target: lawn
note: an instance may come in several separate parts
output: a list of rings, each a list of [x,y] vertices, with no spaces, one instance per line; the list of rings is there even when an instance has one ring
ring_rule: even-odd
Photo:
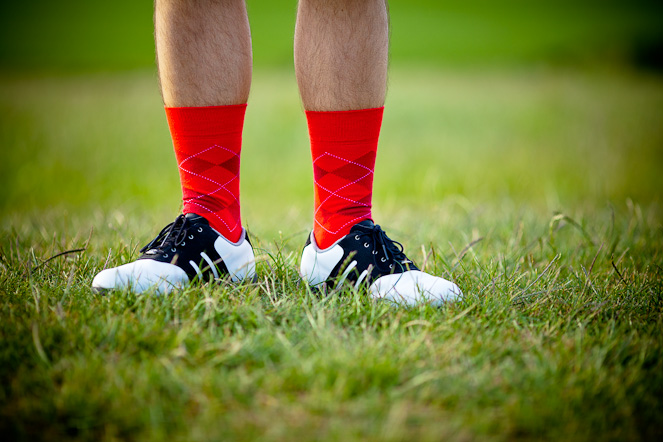
[[[529,29],[534,37],[524,43],[503,32],[495,47],[450,41],[448,50],[434,44],[435,58],[405,51],[397,31],[375,180],[374,217],[424,270],[455,280],[465,293],[463,301],[437,309],[426,305],[408,309],[369,300],[364,292],[347,289],[322,297],[302,284],[297,273],[300,252],[311,225],[313,197],[307,135],[292,69],[281,65],[282,40],[274,40],[274,52],[256,54],[256,72],[245,125],[241,183],[243,215],[258,255],[258,283],[197,285],[165,297],[119,292],[99,297],[88,288],[100,269],[129,261],[181,208],[177,171],[154,72],[149,63],[150,44],[109,54],[107,69],[76,39],[77,49],[36,67],[28,51],[0,46],[0,216],[0,430],[8,440],[559,440],[658,440],[663,432],[663,198],[663,77],[651,67],[632,63],[632,42],[652,37],[646,10],[611,1],[597,17],[593,42],[577,16],[559,36],[548,27],[532,25],[534,10],[511,6],[529,21],[489,8],[477,16],[453,2],[456,19],[478,17],[496,25],[514,22],[517,36]],[[416,1],[409,8],[392,1],[393,26],[445,13],[432,2]],[[150,37],[138,17],[150,17],[145,7],[127,26]],[[15,27],[45,20],[48,10],[30,21],[16,11]],[[470,24],[443,31],[461,37]],[[585,5],[575,11],[588,17],[597,10]],[[268,14],[256,14],[254,23],[268,23]],[[585,56],[598,47],[605,60]],[[549,6],[550,22],[562,12]],[[256,45],[269,36],[256,32]],[[103,23],[115,21],[113,9]],[[497,62],[482,51],[499,54]],[[107,35],[95,27],[91,36]]]

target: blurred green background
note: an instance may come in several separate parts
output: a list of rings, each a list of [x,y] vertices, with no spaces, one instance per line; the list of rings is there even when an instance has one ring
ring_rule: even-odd
[[[433,210],[449,204],[528,204],[545,212],[633,201],[645,204],[661,202],[663,155],[663,35],[661,1],[572,0],[391,1],[391,74],[376,177],[376,215],[398,217],[399,207]],[[0,181],[0,214],[22,216],[52,208],[137,211],[157,211],[166,220],[179,209],[179,184],[157,85],[152,33],[152,2],[124,0],[109,2],[33,0],[0,5]],[[271,232],[286,223],[291,231],[308,228],[312,206],[311,170],[305,123],[298,98],[292,65],[292,43],[296,2],[248,0],[254,47],[254,84],[246,120],[242,178],[243,217],[257,229]]]
[[[505,0],[498,2],[487,0],[395,0],[390,3],[392,27],[392,60],[396,64],[412,63],[439,66],[540,63],[571,65],[594,63],[625,63],[643,67],[660,69],[663,35],[661,2],[651,0],[542,0],[535,2],[520,0]],[[0,11],[0,66],[5,69],[96,70],[119,70],[151,67],[153,63],[152,18],[152,2],[125,0],[106,2],[71,0],[60,2],[31,0],[22,2],[3,2]],[[267,66],[291,66],[292,41],[296,1],[247,0],[253,32],[256,67]]]

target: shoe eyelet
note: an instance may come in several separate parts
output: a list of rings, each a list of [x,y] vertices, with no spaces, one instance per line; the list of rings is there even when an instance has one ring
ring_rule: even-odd
[[[165,255],[162,255],[164,259],[166,259],[170,256],[167,254],[163,254]]]
[[[203,228],[202,227],[198,227],[197,231],[200,233],[204,232],[203,231]]]
[[[393,269],[393,264],[390,264],[389,267],[389,269]]]
[[[172,253],[176,252],[176,248],[172,247],[174,248],[171,248],[171,252],[174,252]]]
[[[189,235],[188,238],[188,239],[192,239],[195,237],[193,235]]]
[[[179,245],[184,246],[187,244],[184,242],[183,242]]]
[[[384,257],[382,257],[381,259],[381,263],[382,261],[383,263],[387,261],[388,260]]]
[[[373,250],[372,253],[373,255],[377,255],[379,253],[375,250]]]
[[[359,235],[355,235],[355,240],[359,241],[360,239]]]
[[[367,248],[371,247],[370,246],[370,244],[368,243],[364,243],[364,247]]]

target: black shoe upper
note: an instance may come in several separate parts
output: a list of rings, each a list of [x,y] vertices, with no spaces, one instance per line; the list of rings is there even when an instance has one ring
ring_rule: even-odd
[[[419,270],[416,266],[404,253],[402,243],[391,240],[381,228],[370,220],[365,220],[352,226],[350,233],[338,242],[344,252],[343,257],[331,272],[327,282],[332,282],[347,269],[352,261],[357,261],[356,266],[347,274],[347,281],[354,283],[359,279],[361,274],[366,270],[368,273],[363,281],[369,285],[378,278],[385,275],[405,272],[411,270]],[[309,237],[307,245],[311,242]]]
[[[214,264],[219,275],[225,275],[229,273],[222,259],[219,255],[214,246],[215,241],[220,235],[210,227],[208,222],[204,217],[190,213],[185,215],[179,215],[174,222],[169,224],[148,244],[139,251],[143,254],[137,259],[149,259],[176,265],[185,271],[190,280],[199,275],[190,263],[192,260],[199,268],[202,280],[214,275],[211,267],[200,253],[205,253]]]

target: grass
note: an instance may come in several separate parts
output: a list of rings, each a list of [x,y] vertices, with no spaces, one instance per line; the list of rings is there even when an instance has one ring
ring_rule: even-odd
[[[406,310],[368,301],[361,293],[347,292],[327,298],[317,298],[299,283],[295,269],[297,254],[289,247],[261,245],[260,281],[254,285],[192,288],[167,298],[120,293],[102,298],[87,289],[92,274],[105,263],[108,248],[118,247],[117,233],[105,233],[87,246],[89,251],[41,262],[58,251],[85,245],[87,238],[76,239],[80,224],[52,218],[54,239],[43,239],[37,226],[25,226],[3,240],[2,369],[4,431],[19,438],[134,439],[318,439],[421,440],[492,438],[497,439],[648,440],[659,431],[661,384],[661,307],[660,230],[651,214],[635,206],[613,215],[608,209],[592,215],[588,236],[567,217],[544,222],[531,215],[515,216],[511,207],[482,214],[496,224],[494,231],[463,255],[428,247],[426,269],[455,278],[468,294],[462,303],[438,310],[427,306]],[[128,260],[131,246],[112,251],[109,263]],[[460,229],[466,218],[453,210],[445,226]],[[131,223],[120,231],[132,232]]]
[[[548,221],[507,207],[482,213],[495,224],[494,230],[465,253],[428,246],[427,260],[414,253],[429,271],[455,278],[468,295],[463,302],[440,309],[423,306],[408,310],[370,301],[353,291],[319,299],[299,283],[296,271],[296,250],[287,246],[261,244],[260,280],[256,285],[194,287],[169,297],[139,296],[126,292],[100,298],[87,289],[92,275],[105,264],[128,260],[132,246],[115,247],[138,226],[133,222],[88,238],[81,222],[49,216],[51,238],[42,236],[39,225],[20,225],[3,237],[2,334],[2,420],[5,433],[20,439],[247,439],[284,440],[301,439],[438,440],[493,439],[650,440],[660,431],[661,365],[661,234],[654,213],[633,205],[623,211],[602,210],[580,220],[558,217]],[[452,209],[444,227],[462,230],[466,215]],[[43,262],[44,258],[88,243],[88,250]]]
[[[297,273],[298,255],[310,223],[311,186],[306,133],[290,71],[258,73],[247,119],[243,164],[244,217],[253,234],[259,258],[257,284],[194,287],[167,297],[120,293],[97,297],[88,287],[99,269],[131,260],[141,245],[178,211],[178,184],[153,75],[148,72],[88,76],[5,76],[0,89],[3,193],[0,263],[0,428],[10,439],[139,440],[298,439],[321,440],[650,440],[660,435],[663,390],[661,201],[659,196],[663,87],[658,78],[632,72],[513,69],[483,71],[398,69],[393,72],[376,178],[376,218],[425,270],[456,280],[467,295],[462,302],[439,309],[423,306],[407,310],[368,300],[364,293],[348,290],[322,299],[300,283]]]
[[[301,283],[297,273],[300,252],[312,222],[312,175],[305,124],[290,63],[293,10],[273,2],[250,1],[256,73],[246,121],[242,162],[242,209],[258,255],[258,283],[238,285],[197,285],[166,297],[121,292],[99,297],[88,288],[98,270],[129,261],[180,209],[178,178],[152,64],[151,5],[125,1],[102,6],[88,2],[3,4],[0,16],[0,314],[0,431],[9,440],[569,440],[659,440],[663,415],[663,235],[661,190],[663,186],[663,83],[660,76],[660,7],[654,2],[499,2],[392,2],[392,67],[375,180],[374,216],[424,270],[456,281],[466,294],[461,302],[438,309],[425,305],[407,309],[369,300],[362,291],[347,290],[322,298]]]

